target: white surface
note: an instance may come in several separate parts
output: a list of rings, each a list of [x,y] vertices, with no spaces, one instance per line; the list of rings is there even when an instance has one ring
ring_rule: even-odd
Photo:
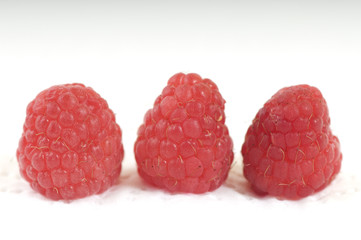
[[[13,237],[36,236],[40,239],[64,239],[70,234],[90,238],[119,239],[126,236],[160,239],[209,238],[238,239],[256,237],[285,239],[292,234],[295,239],[310,237],[359,239],[361,235],[358,226],[361,211],[359,138],[361,133],[360,88],[356,84],[361,78],[361,3],[354,1],[304,1],[297,3],[286,1],[249,1],[253,3],[225,1],[151,1],[134,1],[130,3],[111,1],[74,2],[70,1],[18,3],[7,1],[0,1],[0,103],[1,115],[0,134],[0,221],[2,234],[11,233]],[[25,181],[20,178],[14,157],[25,116],[26,105],[42,90],[51,86],[69,82],[80,82],[92,87],[108,101],[124,134],[125,157],[120,182],[104,194],[68,203],[50,201],[33,192]],[[234,142],[237,162],[224,186],[213,192],[202,195],[170,194],[145,185],[136,173],[133,149],[137,128],[141,124],[144,114],[164,87],[169,77],[180,71],[195,72],[216,82],[226,102],[227,124]],[[344,158],[341,172],[332,184],[322,192],[300,201],[281,201],[271,198],[259,198],[253,195],[241,174],[241,158],[239,154],[246,130],[260,107],[281,87],[303,83],[319,87],[328,103],[333,132],[339,137]]]

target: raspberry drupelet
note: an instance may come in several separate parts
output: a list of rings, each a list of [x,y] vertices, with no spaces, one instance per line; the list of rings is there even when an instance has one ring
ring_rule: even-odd
[[[81,84],[66,84],[54,86],[39,93],[35,99],[29,103],[26,112],[26,118],[22,134],[17,151],[17,157],[22,177],[29,182],[32,188],[48,198],[55,200],[63,199],[68,200],[82,198],[90,195],[102,193],[116,182],[121,172],[121,164],[124,154],[122,142],[122,131],[115,121],[115,116],[104,99],[92,89]]]
[[[243,171],[246,178],[257,193],[273,195],[278,198],[296,200],[310,195],[325,188],[335,177],[340,170],[342,157],[338,138],[332,134],[330,127],[330,119],[327,104],[321,93],[317,88],[306,85],[298,85],[281,89],[260,109],[253,121],[246,134],[242,150],[244,167]]]
[[[147,111],[144,118],[144,123],[139,127],[137,140],[134,145],[134,149],[139,175],[149,183],[172,192],[202,193],[217,189],[226,179],[233,160],[233,144],[226,126],[224,108],[225,101],[219,92],[215,83],[208,79],[203,79],[198,75],[193,73],[189,74],[178,73],[171,77],[159,97],[155,100],[153,108]]]

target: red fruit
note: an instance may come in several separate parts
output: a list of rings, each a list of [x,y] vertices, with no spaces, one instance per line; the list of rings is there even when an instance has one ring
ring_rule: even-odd
[[[225,124],[224,106],[225,102],[220,94],[216,85],[210,79],[202,79],[199,75],[178,73],[169,79],[167,86],[163,89],[162,93],[155,101],[153,108],[145,114],[144,121],[138,131],[138,137],[134,146],[134,150],[139,174],[148,182],[156,186],[175,192],[203,193],[217,188],[226,180],[233,158],[233,144]]]
[[[268,194],[281,198],[296,200],[310,195],[326,187],[340,170],[342,157],[338,138],[332,134],[330,127],[330,121],[328,109],[325,99],[317,88],[306,85],[299,85],[281,89],[260,109],[247,132],[242,149],[245,176],[257,193]]]
[[[122,161],[124,154],[121,128],[116,124],[114,114],[108,107],[107,102],[91,89],[81,84],[66,84],[52,87],[41,92],[27,107],[25,123],[17,152],[17,157],[22,177],[29,182],[34,190],[53,200],[64,199],[76,199],[103,192],[116,182],[120,174]]]

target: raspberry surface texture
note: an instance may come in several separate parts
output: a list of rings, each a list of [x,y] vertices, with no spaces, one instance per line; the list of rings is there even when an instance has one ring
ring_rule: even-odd
[[[92,89],[81,84],[66,84],[54,86],[39,93],[35,99],[29,103],[26,112],[26,119],[23,127],[23,131],[16,154],[20,169],[21,176],[28,181],[33,189],[50,199],[57,200],[61,199],[68,200],[82,198],[90,195],[102,193],[115,183],[119,177],[124,153],[122,142],[122,132],[116,122],[114,113],[110,110],[106,101]]]
[[[226,126],[224,109],[225,101],[222,97],[215,83],[208,79],[203,79],[198,75],[193,73],[189,74],[178,73],[169,79],[168,83],[159,97],[155,100],[153,108],[146,112],[143,124],[139,127],[137,140],[134,145],[134,149],[139,175],[149,183],[160,188],[173,192],[202,193],[216,189],[226,180],[233,158],[233,143]]]
[[[244,164],[243,171],[246,178],[257,193],[273,195],[280,199],[287,199],[296,200],[310,195],[325,188],[335,177],[340,170],[342,157],[338,138],[332,134],[330,127],[330,119],[327,104],[321,93],[317,88],[306,85],[297,85],[279,90],[258,112],[246,134],[244,143],[241,150]]]

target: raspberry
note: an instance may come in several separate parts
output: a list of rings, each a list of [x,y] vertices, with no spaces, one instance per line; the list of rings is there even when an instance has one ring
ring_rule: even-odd
[[[338,138],[332,134],[330,127],[330,119],[327,104],[321,93],[317,88],[306,85],[298,85],[281,89],[260,109],[248,130],[245,137],[245,141],[242,147],[242,151],[244,167],[244,175],[257,193],[273,195],[280,199],[296,200],[310,195],[326,187],[340,170],[342,157]]]
[[[149,183],[172,192],[202,193],[214,190],[220,186],[226,179],[233,159],[233,143],[229,135],[225,122],[224,106],[225,102],[218,90],[217,86],[210,79],[202,79],[199,75],[178,73],[169,79],[167,86],[163,89],[162,93],[155,101],[153,108],[147,111],[144,118],[144,123],[139,127],[137,140],[134,145],[134,149],[139,175]]]
[[[23,129],[23,133],[17,151],[17,157],[22,177],[29,182],[34,190],[53,200],[64,199],[76,199],[103,192],[113,185],[120,175],[122,161],[124,154],[121,128],[116,124],[114,114],[109,108],[107,102],[93,90],[81,84],[66,84],[52,87],[41,92],[28,106],[26,112],[26,118]]]

